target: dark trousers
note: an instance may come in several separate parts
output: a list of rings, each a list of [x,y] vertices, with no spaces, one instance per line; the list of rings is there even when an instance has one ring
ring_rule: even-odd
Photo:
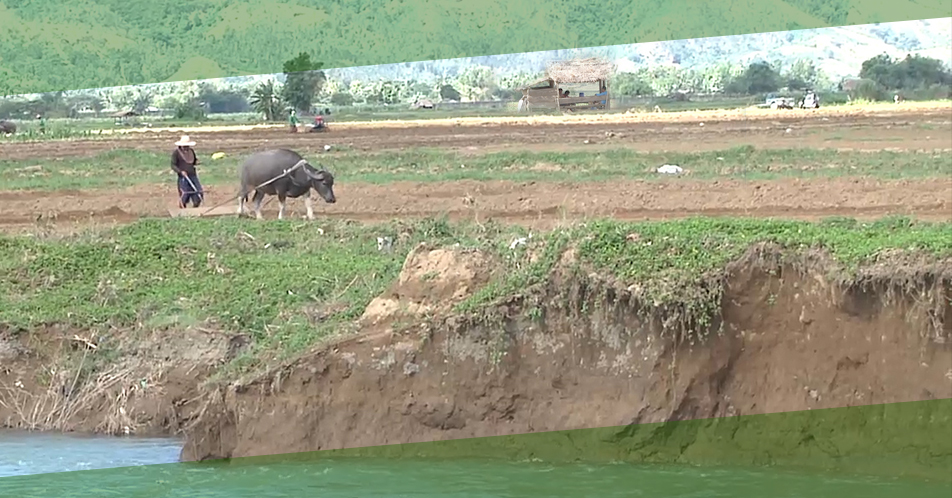
[[[188,175],[180,175],[178,178],[178,190],[180,198],[180,207],[186,207],[190,200],[194,207],[199,207],[203,199],[203,189],[196,173]]]

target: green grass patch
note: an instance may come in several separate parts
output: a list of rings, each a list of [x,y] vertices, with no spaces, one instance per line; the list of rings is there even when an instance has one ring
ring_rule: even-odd
[[[147,220],[104,233],[91,232],[63,239],[0,238],[0,323],[19,330],[54,323],[77,328],[104,330],[115,328],[178,328],[196,324],[250,335],[257,347],[242,360],[247,368],[260,359],[293,354],[358,318],[371,299],[381,293],[395,279],[412,244],[423,241],[477,245],[483,236],[475,227],[452,227],[441,220],[425,220],[404,226],[398,223],[363,227],[342,222],[321,224],[284,221],[257,223],[246,220],[222,219],[218,220]],[[377,251],[376,236],[396,237],[401,232],[411,234],[389,253]]]
[[[422,149],[404,152],[365,154],[346,151],[331,155],[307,153],[313,162],[324,164],[334,172],[339,181],[384,184],[396,181],[422,182],[464,180],[557,181],[606,181],[620,179],[666,180],[672,177],[655,172],[662,164],[677,164],[686,170],[684,177],[706,180],[725,178],[760,180],[783,178],[826,178],[844,176],[863,176],[888,179],[949,177],[952,173],[952,154],[940,152],[841,152],[829,149],[760,150],[747,146],[718,151],[694,153],[643,153],[629,149],[600,151],[544,152],[502,152],[473,156],[447,151]],[[0,160],[0,178],[7,189],[30,189],[53,190],[72,188],[112,188],[144,183],[173,182],[167,155],[129,150],[115,150],[89,158],[46,159],[19,161]],[[245,156],[230,156],[214,162],[206,156],[200,172],[205,185],[237,184],[238,166]]]
[[[723,269],[759,243],[773,244],[787,251],[803,254],[815,250],[825,251],[839,266],[840,278],[848,278],[864,266],[875,263],[880,255],[897,251],[939,259],[952,257],[952,223],[923,223],[900,217],[886,217],[874,222],[863,223],[849,218],[831,218],[819,223],[778,220],[713,218],[690,218],[674,221],[630,223],[611,220],[602,220],[542,235],[525,247],[529,250],[536,244],[541,252],[533,263],[523,257],[507,258],[513,268],[457,306],[460,311],[472,311],[492,302],[543,284],[566,248],[571,244],[575,246],[577,262],[626,284],[639,284],[643,301],[678,306],[692,319],[685,324],[689,327],[705,326],[720,307],[720,290],[715,283]]]
[[[758,243],[771,242],[793,251],[824,249],[848,272],[875,262],[884,251],[900,250],[940,258],[952,256],[952,223],[922,223],[896,217],[865,224],[850,219],[817,222],[695,218],[675,221],[630,223],[602,221],[533,236],[525,247],[510,250],[509,243],[526,232],[522,228],[497,225],[451,224],[439,218],[365,226],[341,222],[256,221],[224,219],[146,220],[104,233],[91,232],[66,238],[39,239],[3,236],[0,242],[0,324],[24,331],[47,323],[99,330],[114,328],[178,328],[196,324],[250,335],[256,346],[234,366],[245,369],[300,352],[333,333],[346,331],[369,303],[395,280],[409,251],[419,242],[477,248],[496,254],[504,266],[503,276],[461,303],[459,311],[474,311],[508,295],[526,293],[544,282],[566,248],[573,244],[579,261],[621,281],[640,284],[650,300],[687,306],[684,312],[706,317],[719,307],[717,289],[704,286],[706,280]],[[391,253],[377,251],[376,236],[393,236],[395,243]],[[532,261],[528,252],[541,250],[541,257]]]

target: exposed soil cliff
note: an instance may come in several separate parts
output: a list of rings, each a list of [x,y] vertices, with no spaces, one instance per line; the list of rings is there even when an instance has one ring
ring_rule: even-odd
[[[846,281],[838,280],[824,256],[817,254],[790,259],[774,248],[758,245],[703,291],[717,304],[712,315],[686,304],[646,302],[639,286],[624,287],[595,273],[579,270],[569,249],[542,286],[465,314],[453,307],[482,289],[501,265],[482,252],[420,247],[410,253],[399,280],[366,308],[359,335],[340,340],[248,381],[202,385],[215,367],[232,358],[243,348],[243,337],[202,330],[156,332],[142,336],[119,333],[95,338],[56,328],[22,334],[12,330],[0,331],[0,425],[11,427],[120,433],[186,435],[183,459],[196,460],[536,432],[944,398],[952,398],[952,265],[893,259]]]
[[[362,335],[333,344],[247,384],[222,387],[208,394],[182,454],[185,459],[219,458],[596,427],[952,397],[952,311],[949,267],[924,266],[916,261],[870,269],[854,286],[845,286],[829,277],[822,256],[787,263],[770,248],[761,247],[731,266],[725,277],[720,313],[709,326],[722,332],[700,339],[694,310],[674,307],[663,310],[639,301],[637,288],[622,288],[597,276],[571,272],[569,251],[543,290],[501,303],[483,314],[463,316],[445,311],[483,283],[492,264],[483,254],[420,250],[410,254],[399,283],[367,308]]]
[[[163,435],[179,433],[199,405],[201,382],[219,365],[234,356],[242,337],[201,330],[177,331],[158,331],[147,336],[117,331],[111,335],[95,336],[87,332],[52,327],[25,333],[13,330],[0,330],[0,427],[36,430],[50,430],[118,434]]]

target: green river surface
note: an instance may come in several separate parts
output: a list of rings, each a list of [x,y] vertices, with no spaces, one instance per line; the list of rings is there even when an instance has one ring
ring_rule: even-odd
[[[246,497],[313,496],[326,498],[383,497],[454,497],[464,498],[517,497],[670,497],[699,498],[706,497],[911,498],[952,497],[952,484],[911,479],[891,479],[783,471],[776,468],[718,468],[665,465],[607,464],[552,464],[534,461],[374,458],[344,457],[282,463],[273,459],[255,464],[255,459],[237,459],[230,462],[178,463],[180,444],[178,440],[74,436],[61,434],[0,432],[0,497]]]

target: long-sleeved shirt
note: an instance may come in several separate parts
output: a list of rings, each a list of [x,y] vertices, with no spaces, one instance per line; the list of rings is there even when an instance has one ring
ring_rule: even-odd
[[[191,153],[192,157],[191,161],[187,160],[183,153],[180,149],[176,149],[172,152],[171,159],[171,168],[178,174],[185,174],[190,176],[196,174],[196,170],[195,166],[198,162],[197,154],[192,149]]]

